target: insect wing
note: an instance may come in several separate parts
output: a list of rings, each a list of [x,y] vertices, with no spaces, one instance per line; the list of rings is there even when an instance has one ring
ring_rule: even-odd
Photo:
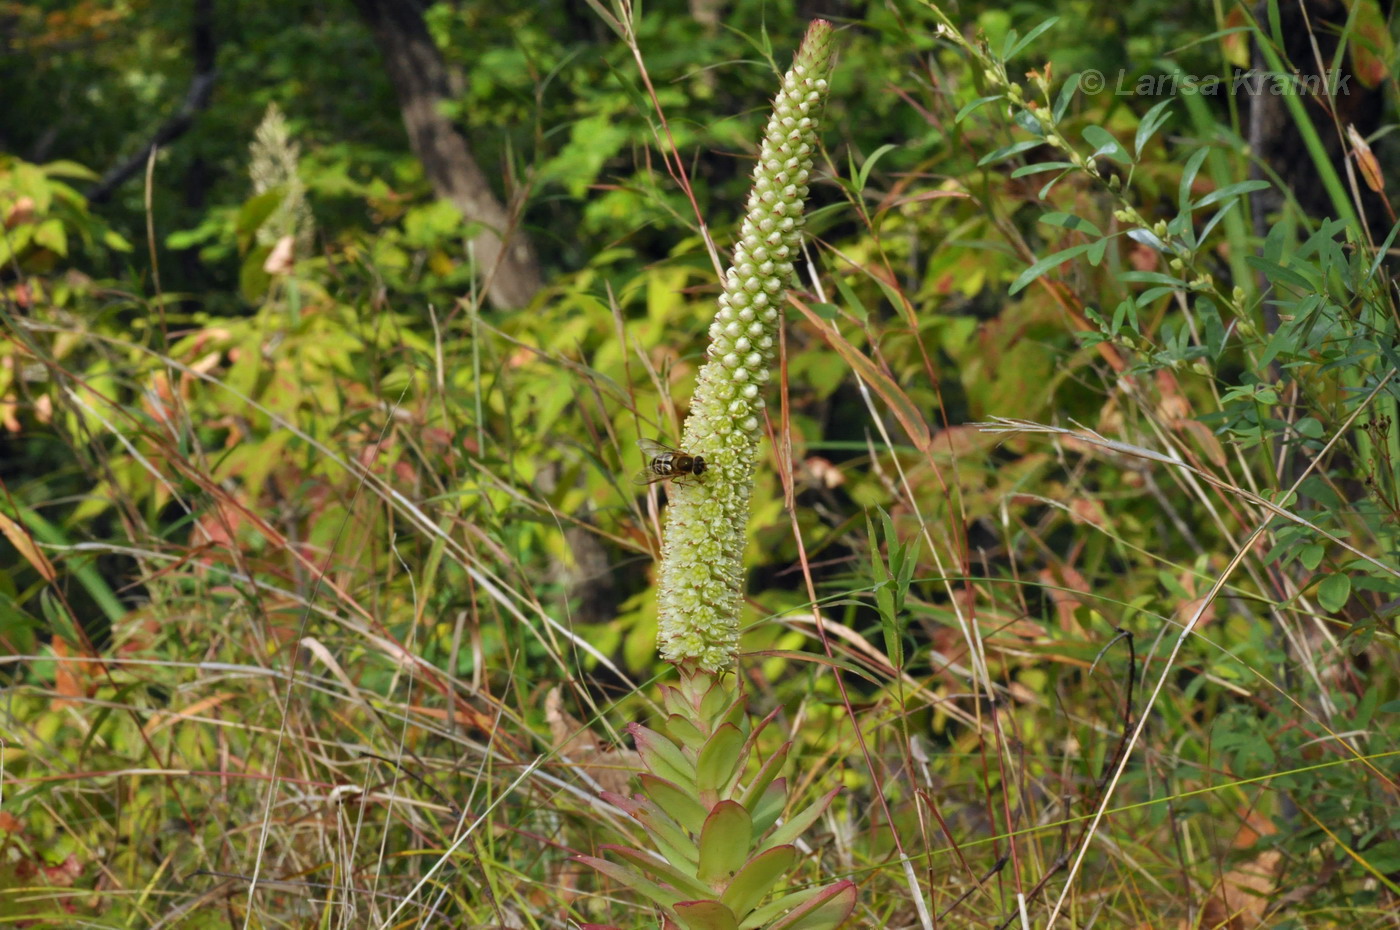
[[[667,473],[656,471],[656,460],[659,456],[674,454],[674,449],[653,439],[646,438],[637,439],[637,444],[644,454],[645,460],[644,467],[633,476],[633,483],[639,485],[649,485],[663,481],[672,476]]]
[[[669,476],[656,473],[649,462],[646,466],[635,474],[632,479],[634,484],[644,486],[663,481]]]

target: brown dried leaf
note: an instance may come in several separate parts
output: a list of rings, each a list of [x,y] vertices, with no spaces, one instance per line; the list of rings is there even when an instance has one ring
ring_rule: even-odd
[[[1155,378],[1160,396],[1158,408],[1159,415],[1170,424],[1175,425],[1191,415],[1191,406],[1189,400],[1181,393],[1177,379],[1171,372],[1164,369],[1158,371]]]
[[[52,701],[51,707],[55,710],[78,705],[82,699],[90,696],[90,675],[85,663],[65,661],[71,657],[84,657],[83,650],[72,647],[63,637],[55,636],[50,644],[55,660],[55,673],[54,690],[60,696]]]
[[[6,230],[12,229],[23,223],[31,222],[35,214],[36,204],[32,197],[26,196],[21,196],[11,205],[5,216],[3,225]]]
[[[1384,180],[1379,164],[1370,147],[1365,140],[1352,124],[1348,124],[1346,128],[1347,138],[1367,186],[1375,193],[1381,193],[1384,188]]]
[[[1379,88],[1389,75],[1388,61],[1393,58],[1395,46],[1388,27],[1386,14],[1377,0],[1357,0],[1351,46],[1352,69],[1359,82],[1368,89]]]
[[[37,546],[27,531],[19,524],[4,513],[0,513],[0,531],[41,576],[48,582],[54,582],[57,578],[56,570],[41,550]]]

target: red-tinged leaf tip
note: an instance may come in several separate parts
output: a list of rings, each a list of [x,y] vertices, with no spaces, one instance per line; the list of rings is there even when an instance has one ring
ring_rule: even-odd
[[[808,900],[777,921],[769,925],[772,930],[834,930],[848,920],[856,905],[857,887],[851,880],[843,880],[819,890]]]

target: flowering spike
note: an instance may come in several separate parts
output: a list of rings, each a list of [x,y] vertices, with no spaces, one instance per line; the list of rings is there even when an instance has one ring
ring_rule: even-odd
[[[713,325],[707,363],[701,368],[681,446],[704,457],[708,466],[706,479],[675,487],[667,520],[660,569],[659,609],[662,658],[712,673],[732,663],[738,647],[738,612],[743,575],[741,563],[754,476],[763,400],[760,387],[770,377],[784,292],[794,279],[794,262],[799,252],[803,210],[817,142],[817,122],[827,91],[833,29],[828,21],[813,21],[776,98],[754,172],[753,184]]]

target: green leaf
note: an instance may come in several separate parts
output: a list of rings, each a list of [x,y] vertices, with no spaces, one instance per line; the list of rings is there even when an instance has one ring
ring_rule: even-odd
[[[764,849],[793,842],[821,816],[841,789],[837,787],[832,789],[804,810],[792,817],[770,835],[763,844]]]
[[[1202,147],[1193,154],[1185,166],[1179,183],[1178,199],[1179,213],[1184,214],[1189,213],[1190,195],[1197,175],[1210,151],[1208,147]]]
[[[1007,60],[1012,59],[1037,38],[1058,23],[1059,17],[1055,15],[1034,28],[1007,50],[1002,59]],[[1007,42],[1010,44],[1010,35]]]
[[[1056,99],[1053,109],[1053,117],[1055,122],[1061,122],[1075,94],[1079,89],[1081,85],[1082,71],[1070,75],[1061,89]]]
[[[712,727],[717,727],[725,725],[736,727],[746,735],[750,732],[751,722],[748,713],[747,699],[742,694],[735,697],[723,712],[712,719]]]
[[[1310,571],[1315,570],[1322,560],[1325,554],[1325,547],[1320,544],[1311,544],[1303,547],[1299,554],[1299,561]]]
[[[791,750],[792,742],[788,740],[763,763],[758,772],[745,788],[739,799],[742,804],[751,811],[756,809],[756,804],[771,783],[779,776]]]
[[[849,918],[856,906],[856,886],[848,879],[815,891],[809,900],[770,925],[770,930],[834,930]]]
[[[1008,296],[1014,295],[1045,273],[1059,266],[1088,251],[1093,247],[1094,243],[1081,243],[1041,259],[1022,272],[1012,284],[1008,292]]]
[[[729,880],[743,865],[752,851],[753,840],[752,817],[743,806],[733,800],[724,800],[715,805],[705,823],[700,836],[697,876],[701,881],[711,883]]]
[[[641,773],[639,777],[643,793],[661,809],[671,816],[678,824],[693,834],[698,835],[702,827],[708,811],[700,801],[674,784],[649,773]]]
[[[1143,148],[1172,114],[1167,109],[1173,101],[1169,98],[1153,106],[1141,119],[1134,139],[1134,154],[1140,156]]]
[[[672,909],[684,930],[738,930],[738,922],[733,912],[721,902],[712,900],[698,900],[675,904]]]
[[[1127,233],[1129,238],[1146,245],[1161,253],[1169,254],[1173,251],[1151,230],[1145,228],[1129,229]]]
[[[1119,273],[1119,279],[1125,282],[1134,283],[1145,283],[1162,285],[1174,289],[1184,289],[1188,286],[1185,281],[1179,278],[1159,272],[1137,271]]]
[[[1198,237],[1200,241],[1205,241],[1217,225],[1233,210],[1238,206],[1241,200],[1232,200],[1224,205],[1201,229]],[[1186,232],[1190,233],[1189,225]]]
[[[672,889],[668,889],[643,877],[632,869],[596,857],[579,855],[572,858],[577,861],[589,866],[618,882],[636,891],[658,905],[664,907],[672,905],[684,899],[682,895]]]
[[[128,240],[115,231],[111,230],[103,231],[101,238],[103,244],[114,251],[127,252],[133,251],[133,247]]]
[[[897,619],[890,576],[880,552],[880,540],[868,513],[866,517],[874,592],[885,642],[886,655],[895,668],[903,668],[903,648],[901,631],[897,629]]]
[[[1089,125],[1082,132],[1082,137],[1091,145],[1095,146],[1094,157],[1102,156],[1126,164],[1132,164],[1132,159],[1118,141],[1116,137],[1100,126]]]
[[[673,865],[693,873],[699,859],[698,846],[670,815],[648,799],[640,801],[633,799],[636,808],[631,810],[635,818],[647,828],[652,845]]]
[[[1033,140],[1027,140],[997,149],[988,154],[978,161],[977,166],[984,167],[1038,147],[1043,144],[1043,140],[1037,139]]]
[[[33,229],[33,240],[35,244],[51,251],[60,256],[66,257],[68,253],[67,235],[62,221],[56,218],[50,218],[41,222]]]
[[[650,853],[628,847],[612,844],[604,844],[598,848],[625,861],[644,875],[657,879],[671,885],[681,894],[699,897],[708,897],[713,893],[711,889],[693,876]]]
[[[1305,417],[1294,423],[1294,428],[1300,435],[1310,439],[1320,439],[1323,435],[1324,430],[1321,423],[1316,418],[1310,417]]]
[[[42,167],[44,175],[51,178],[66,178],[86,182],[95,182],[100,178],[94,171],[76,162],[64,160],[45,163]]]
[[[672,714],[666,720],[664,725],[671,738],[684,747],[697,751],[705,743],[705,736],[690,718],[679,714]]]
[[[700,792],[722,792],[744,760],[742,751],[746,738],[739,728],[728,723],[716,729],[700,752],[696,764],[696,785]]]
[[[1011,175],[1013,179],[1054,170],[1067,170],[1072,169],[1076,166],[1070,162],[1056,161],[1058,162],[1040,162],[1022,166],[1015,169]]]
[[[251,198],[243,204],[237,215],[235,226],[241,249],[246,250],[251,247],[258,230],[282,203],[288,191],[285,185],[279,185],[271,188]]]
[[[672,742],[662,735],[635,722],[627,727],[633,736],[638,751],[648,769],[658,776],[674,783],[685,790],[695,790],[695,767]]]
[[[865,189],[869,176],[879,159],[885,154],[898,148],[896,144],[888,143],[879,147],[866,158],[859,171],[856,179],[856,190],[861,192]]]
[[[752,813],[755,835],[763,836],[782,814],[787,802],[788,786],[786,778],[778,778],[767,785],[761,796],[755,803],[745,805]]]
[[[1003,94],[998,94],[981,97],[976,99],[961,108],[955,116],[955,123],[961,123],[966,117],[987,104],[1005,99]]]
[[[1335,612],[1341,610],[1349,598],[1351,590],[1351,581],[1349,576],[1345,574],[1333,574],[1322,581],[1318,588],[1317,596],[1320,605],[1328,612]]]
[[[1084,231],[1096,237],[1103,235],[1097,226],[1091,222],[1080,217],[1065,212],[1052,212],[1041,215],[1039,222],[1067,229]]]
[[[1229,185],[1212,192],[1206,195],[1192,205],[1191,209],[1197,209],[1234,197],[1265,189],[1272,186],[1269,182],[1261,180],[1248,180]]]
[[[868,320],[869,312],[856,292],[846,280],[845,276],[841,275],[836,278],[837,289],[844,301],[848,312],[862,322]]]
[[[1400,869],[1400,843],[1395,840],[1387,840],[1364,850],[1364,857],[1374,870],[1381,873],[1393,873]]]
[[[1282,283],[1289,285],[1305,292],[1313,291],[1317,289],[1316,285],[1292,269],[1271,261],[1255,256],[1249,256],[1245,259],[1249,265],[1263,274],[1266,280],[1275,285]],[[1267,362],[1256,362],[1262,368]]]
[[[737,705],[742,704],[742,697],[734,694],[729,688],[716,681],[711,683],[701,698],[699,706],[699,713],[702,720],[712,722],[724,715],[731,715]]]
[[[265,262],[271,251],[272,246],[257,246],[245,256],[239,270],[239,290],[242,297],[251,304],[260,303],[270,284],[271,277],[264,269]]]
[[[723,895],[722,899],[741,920],[749,914],[773,888],[779,880],[793,869],[799,858],[796,846],[784,845],[767,850],[748,861],[733,878]]]

